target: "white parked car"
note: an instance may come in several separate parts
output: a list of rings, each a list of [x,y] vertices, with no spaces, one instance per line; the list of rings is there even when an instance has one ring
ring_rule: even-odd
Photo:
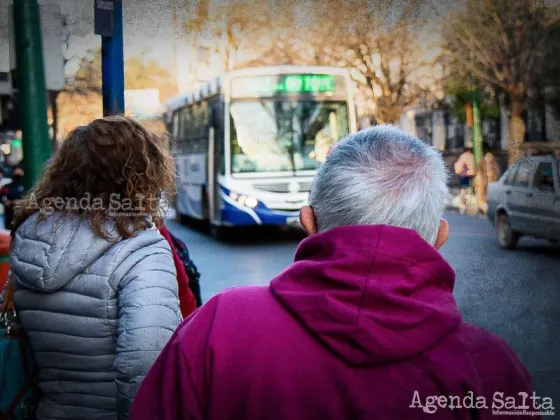
[[[508,169],[497,182],[489,184],[487,193],[488,211],[488,218],[496,227],[498,241],[503,248],[510,249],[515,248],[520,237],[524,235],[540,238],[545,238],[555,242],[560,240],[560,184],[559,171],[560,161],[551,156],[539,156],[522,158]]]

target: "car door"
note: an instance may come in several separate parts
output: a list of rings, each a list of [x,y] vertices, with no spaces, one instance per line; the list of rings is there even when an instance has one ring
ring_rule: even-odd
[[[536,166],[535,162],[530,159],[524,159],[518,162],[518,167],[513,180],[509,186],[505,188],[504,192],[506,196],[505,200],[512,230],[523,233],[530,233],[532,224],[530,214],[531,189],[530,188],[531,180]]]
[[[546,161],[538,163],[532,179],[530,191],[527,193],[528,199],[526,205],[527,222],[530,228],[531,234],[538,236],[551,238],[555,237],[557,226],[556,227],[557,220],[555,216],[555,208],[557,207],[556,196],[556,185],[555,185],[553,161]]]
[[[555,227],[554,239],[560,240],[560,161],[556,160],[553,164],[555,189],[554,204],[553,212],[554,224]]]
[[[509,197],[506,193],[506,191],[511,189],[511,185],[515,177],[518,165],[514,164],[506,170],[497,182],[489,183],[487,191],[488,217],[494,224],[497,211],[503,208],[508,209],[508,204],[507,200]]]

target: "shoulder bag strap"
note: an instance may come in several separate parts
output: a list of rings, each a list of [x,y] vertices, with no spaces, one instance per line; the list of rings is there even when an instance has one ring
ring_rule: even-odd
[[[13,283],[12,278],[8,278],[7,283],[6,291],[3,299],[1,308],[0,313],[3,316],[10,312],[13,312],[15,309],[14,300],[14,296]]]

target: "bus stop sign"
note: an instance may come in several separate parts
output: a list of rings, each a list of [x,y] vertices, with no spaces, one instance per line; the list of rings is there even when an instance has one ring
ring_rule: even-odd
[[[114,0],[95,0],[94,21],[94,34],[107,37],[113,37],[113,22]]]

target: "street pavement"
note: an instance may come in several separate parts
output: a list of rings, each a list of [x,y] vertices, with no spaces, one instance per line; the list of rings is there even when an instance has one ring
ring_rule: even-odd
[[[560,250],[544,241],[522,238],[518,250],[508,251],[499,249],[492,225],[484,219],[465,216],[450,211],[446,216],[451,226],[450,238],[441,251],[456,271],[457,277],[454,295],[465,319],[496,333],[508,342],[531,373],[537,396],[552,398],[559,418],[560,411]],[[225,288],[244,285],[265,285],[291,262],[298,243],[303,237],[301,233],[274,230],[258,231],[243,231],[237,241],[225,243],[217,242],[198,227],[190,224],[186,226],[174,220],[168,220],[167,224],[172,231],[185,241],[201,273],[201,285],[204,302]]]

